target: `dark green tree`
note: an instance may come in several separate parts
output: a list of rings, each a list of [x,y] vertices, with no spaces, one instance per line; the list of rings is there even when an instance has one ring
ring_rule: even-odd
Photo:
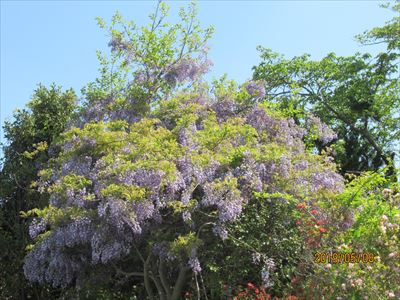
[[[45,166],[51,156],[59,150],[53,146],[59,135],[65,128],[72,115],[76,102],[76,96],[73,90],[62,91],[61,87],[53,85],[49,88],[39,85],[35,91],[31,100],[27,105],[27,109],[18,110],[14,113],[13,120],[4,124],[4,129],[6,142],[3,146],[3,156],[1,164],[0,179],[0,293],[0,299],[22,299],[31,298],[42,299],[51,297],[50,290],[46,287],[38,287],[29,285],[24,276],[22,268],[23,260],[26,252],[25,248],[29,244],[28,225],[28,220],[21,217],[20,212],[28,210],[34,207],[42,207],[48,203],[48,194],[39,194],[32,184],[37,178],[37,171]]]

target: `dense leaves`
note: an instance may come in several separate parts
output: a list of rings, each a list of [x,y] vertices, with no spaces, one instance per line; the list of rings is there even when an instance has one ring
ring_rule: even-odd
[[[34,288],[29,287],[22,272],[22,265],[25,254],[25,247],[29,244],[28,227],[28,220],[20,217],[20,212],[47,205],[48,195],[38,193],[36,189],[30,184],[37,179],[37,172],[45,166],[50,156],[59,151],[55,144],[61,132],[65,130],[66,125],[70,118],[75,106],[76,96],[72,90],[62,91],[60,87],[53,85],[49,88],[39,85],[35,91],[31,100],[28,104],[28,109],[18,110],[14,113],[14,120],[4,124],[5,136],[9,142],[3,146],[4,154],[0,176],[1,183],[0,196],[0,221],[1,227],[0,232],[1,258],[0,263],[1,281],[0,298],[11,299],[21,299],[35,295],[44,297],[48,296],[46,289]]]

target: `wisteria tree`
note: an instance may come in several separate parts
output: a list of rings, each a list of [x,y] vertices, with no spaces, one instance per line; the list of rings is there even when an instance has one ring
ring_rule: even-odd
[[[62,152],[51,161],[50,167],[40,172],[39,189],[50,194],[50,205],[44,209],[33,209],[27,214],[35,217],[30,228],[30,233],[35,242],[25,261],[25,275],[30,281],[64,287],[83,287],[111,277],[122,284],[127,282],[143,286],[149,299],[180,299],[185,288],[192,286],[200,298],[200,290],[206,298],[209,292],[203,279],[206,265],[217,245],[223,248],[228,240],[237,240],[237,233],[231,225],[246,226],[246,213],[252,214],[257,207],[266,203],[292,208],[299,205],[327,223],[331,221],[318,206],[319,201],[343,190],[343,180],[326,154],[316,155],[303,144],[306,136],[312,134],[325,143],[335,137],[334,133],[316,117],[310,115],[305,129],[264,101],[265,91],[261,82],[251,81],[240,86],[221,80],[208,85],[201,78],[211,64],[207,57],[206,43],[213,29],[201,29],[196,19],[196,7],[192,4],[180,13],[182,23],[175,25],[166,24],[167,8],[163,2],[159,4],[150,26],[140,28],[116,14],[108,31],[111,36],[111,59],[99,54],[102,65],[100,78],[83,89],[86,100],[79,115],[63,135]],[[256,258],[265,286],[270,286],[269,272],[280,266],[264,255],[265,245],[254,245],[246,252]],[[295,226],[297,212],[286,209],[286,219],[276,219],[263,227]],[[298,230],[300,240],[299,255],[308,249]],[[105,23],[99,19],[101,27],[106,28]]]

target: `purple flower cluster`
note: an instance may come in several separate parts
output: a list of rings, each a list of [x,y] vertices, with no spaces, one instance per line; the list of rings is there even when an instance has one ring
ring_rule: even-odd
[[[52,284],[55,287],[65,287],[69,284],[83,272],[84,268],[88,261],[88,257],[81,254],[72,254],[72,252],[59,251],[66,247],[70,248],[79,245],[89,243],[93,233],[93,228],[91,220],[87,218],[81,218],[74,221],[70,224],[64,227],[60,227],[54,231],[51,235],[35,246],[33,250],[29,253],[25,259],[24,270],[25,275],[30,282],[37,282],[42,284],[47,282]]]
[[[36,217],[32,222],[29,227],[29,234],[31,238],[35,238],[40,234],[46,230],[46,225],[47,227],[46,221],[42,218],[41,217],[40,222]]]
[[[267,182],[263,179],[266,179],[265,174],[266,169],[264,164],[258,162],[250,155],[246,155],[243,162],[240,166],[236,167],[233,173],[239,180],[240,185],[242,186],[241,190],[244,195],[249,196],[254,192],[261,192],[263,189],[263,185]]]
[[[65,194],[66,198],[66,200],[65,204],[67,207],[74,206],[85,208],[89,208],[91,203],[90,202],[86,197],[88,196],[87,193],[86,188],[79,189],[81,190],[76,191],[72,189],[67,189]],[[57,205],[60,206],[60,204]]]
[[[354,213],[352,212],[347,212],[344,216],[344,217],[340,224],[339,223],[340,228],[346,230],[350,228],[353,224],[355,220],[354,219]]]
[[[261,271],[261,276],[264,287],[272,287],[274,284],[273,280],[272,280],[270,274],[274,271],[275,267],[275,263],[273,259],[269,258],[265,258],[267,259],[264,259],[264,265]]]
[[[253,97],[257,98],[261,98],[265,97],[266,93],[264,85],[260,82],[255,81],[251,81],[246,85],[246,89],[249,94]]]
[[[344,190],[344,186],[343,177],[338,174],[338,173],[332,171],[326,170],[328,171],[321,172],[317,172],[312,174],[310,180],[310,186],[313,192],[321,189],[325,189],[334,192],[339,193],[343,191]]]
[[[248,113],[246,117],[246,123],[250,125],[254,128],[260,133],[265,133],[267,136],[269,142],[276,142],[285,145],[294,149],[298,152],[300,152],[305,148],[301,139],[302,139],[306,133],[306,131],[295,124],[294,119],[277,119],[267,114],[267,113],[264,109],[259,107],[256,107]]]
[[[75,220],[70,223],[66,226],[57,228],[54,232],[53,235],[55,243],[58,247],[72,247],[78,245],[87,243],[93,235],[93,225],[91,220],[87,217],[83,217]]]
[[[132,246],[133,240],[132,236],[128,234],[125,230],[117,231],[111,226],[107,223],[101,230],[97,230],[92,237],[90,241],[91,251],[91,264],[103,263],[103,264],[108,262],[122,257],[129,253]]]
[[[233,100],[229,99],[225,99],[220,101],[215,102],[212,106],[212,108],[215,112],[218,120],[221,123],[227,121],[229,118],[234,116],[236,111],[237,107],[236,103]]]
[[[174,65],[173,64],[165,75],[164,78],[170,85],[175,86],[175,85],[183,82],[188,79],[192,80],[196,80],[201,75],[207,72],[212,64],[210,60],[206,60],[202,62],[192,59],[185,58],[180,60]]]
[[[207,183],[203,186],[204,190],[204,197],[202,200],[201,204],[206,207],[209,206],[216,206],[219,212],[218,217],[221,223],[228,222],[233,220],[239,216],[242,210],[243,205],[245,201],[241,196],[240,191],[231,187],[227,185],[221,185],[217,179],[217,182]]]
[[[177,259],[176,255],[170,250],[166,243],[156,243],[153,247],[153,254],[157,256],[161,259],[165,261],[173,261]]]
[[[129,44],[123,40],[121,36],[117,36],[113,35],[108,45],[110,48],[111,46],[112,51],[125,51],[129,49]]]
[[[64,176],[73,173],[77,175],[84,176],[88,175],[90,173],[92,165],[93,160],[92,157],[88,156],[85,156],[81,157],[74,157],[67,161],[62,165],[61,171],[61,175]]]
[[[315,127],[317,131],[318,137],[318,138],[323,144],[327,144],[333,140],[337,139],[337,134],[324,123],[321,121],[319,117],[312,115],[308,116],[308,121],[311,127]]]
[[[224,226],[220,224],[219,224],[213,227],[213,233],[217,236],[221,238],[222,240],[226,240],[228,237],[228,232]]]
[[[199,274],[202,270],[200,263],[197,257],[191,257],[189,260],[188,264],[192,270],[195,274]]]

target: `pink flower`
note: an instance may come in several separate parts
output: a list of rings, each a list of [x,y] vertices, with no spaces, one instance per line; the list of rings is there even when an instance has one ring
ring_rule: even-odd
[[[356,286],[361,286],[363,284],[363,280],[360,278],[359,278],[354,281],[354,282]]]
[[[255,287],[250,281],[247,285],[248,288],[250,289],[254,289]]]
[[[394,293],[390,291],[386,291],[387,296],[390,298],[394,298],[395,296],[395,294]]]

